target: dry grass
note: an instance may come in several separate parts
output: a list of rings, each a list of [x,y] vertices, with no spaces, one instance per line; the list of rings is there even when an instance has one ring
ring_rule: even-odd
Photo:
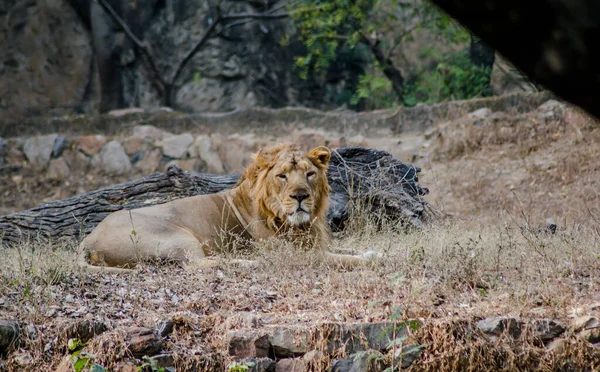
[[[491,340],[473,334],[473,321],[492,316],[511,316],[526,319],[552,318],[569,325],[582,315],[600,316],[600,209],[597,189],[600,176],[600,129],[590,120],[564,122],[560,116],[541,118],[535,113],[523,115],[498,115],[492,120],[478,124],[463,119],[440,125],[421,165],[424,170],[421,182],[433,190],[428,199],[443,212],[453,216],[422,231],[401,232],[388,225],[378,230],[374,221],[357,211],[345,233],[335,241],[334,251],[353,252],[375,249],[385,254],[383,262],[348,271],[318,263],[313,254],[269,241],[248,255],[258,261],[257,267],[245,268],[226,264],[203,272],[191,272],[175,266],[146,267],[128,276],[92,275],[74,270],[73,242],[33,243],[5,250],[0,265],[0,319],[14,319],[29,325],[22,348],[10,356],[10,370],[54,370],[67,351],[65,340],[59,337],[61,331],[75,320],[92,319],[109,323],[113,329],[131,325],[154,328],[158,321],[170,319],[177,325],[166,347],[180,368],[219,369],[218,365],[229,362],[225,336],[228,330],[250,328],[250,318],[257,319],[258,329],[278,325],[312,328],[324,322],[374,322],[392,319],[423,319],[424,325],[410,340],[425,346],[423,357],[412,367],[417,370],[594,370],[600,367],[599,355],[592,345],[568,333],[561,351],[549,352],[528,338]],[[123,355],[123,350],[99,337],[88,344],[99,362],[112,369]],[[549,218],[559,226],[555,235],[543,229]],[[235,252],[229,256],[247,258],[247,252]]]
[[[258,260],[258,267],[250,269],[226,265],[203,272],[190,272],[177,267],[144,268],[129,276],[94,275],[78,272],[71,264],[74,255],[68,243],[53,245],[34,243],[5,251],[0,266],[0,318],[17,320],[30,325],[27,340],[11,360],[16,371],[22,368],[15,360],[31,359],[28,369],[52,370],[65,354],[66,341],[58,336],[67,324],[79,319],[90,319],[107,322],[114,328],[137,325],[154,328],[159,320],[174,319],[177,325],[167,349],[181,364],[190,362],[194,356],[212,354],[227,361],[225,331],[247,327],[249,313],[258,318],[260,327],[284,324],[311,328],[323,322],[374,322],[397,318],[419,318],[440,328],[427,327],[417,336],[429,346],[422,367],[433,371],[432,366],[450,368],[452,360],[460,360],[461,366],[469,366],[463,358],[464,349],[446,349],[444,356],[437,355],[435,364],[429,360],[448,336],[443,327],[460,328],[457,319],[467,322],[489,316],[506,315],[527,318],[548,317],[570,323],[574,312],[583,312],[595,299],[600,278],[598,274],[600,236],[594,228],[580,227],[551,234],[500,226],[477,230],[468,229],[461,223],[406,233],[367,229],[338,239],[334,248],[341,251],[360,251],[370,248],[385,253],[386,260],[350,272],[318,263],[310,252],[300,255],[292,247],[270,243],[251,256]],[[98,362],[111,368],[126,355],[111,332],[109,345],[100,337],[89,344]],[[463,345],[475,350],[477,345]]]

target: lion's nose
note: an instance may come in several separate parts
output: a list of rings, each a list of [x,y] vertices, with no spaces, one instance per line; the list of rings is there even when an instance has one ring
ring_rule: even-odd
[[[309,197],[309,195],[305,193],[301,193],[297,194],[294,194],[290,195],[290,197],[297,200],[299,204],[300,203]]]

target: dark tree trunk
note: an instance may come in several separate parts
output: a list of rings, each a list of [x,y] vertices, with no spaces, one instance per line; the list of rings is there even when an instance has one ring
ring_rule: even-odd
[[[492,92],[490,85],[492,72],[495,59],[495,50],[489,46],[482,40],[475,35],[471,34],[470,36],[471,40],[470,44],[469,55],[470,59],[473,64],[484,68],[488,68],[488,73],[486,76],[487,79],[486,84],[486,88],[483,93],[484,96],[490,96]]]
[[[385,55],[379,44],[379,40],[373,41],[369,40],[366,36],[362,40],[367,43],[372,52],[375,59],[379,62],[382,67],[382,71],[392,84],[392,88],[401,102],[404,98],[404,86],[405,82],[400,70],[396,67],[391,59],[385,56]]]
[[[135,180],[97,190],[78,197],[45,203],[31,209],[0,217],[0,243],[11,244],[34,238],[83,237],[110,213],[123,209],[131,209],[158,204],[189,196],[214,193],[233,187],[237,181],[239,175],[216,175],[185,172],[172,165],[166,173],[157,173]],[[354,204],[368,207],[375,216],[394,219],[412,227],[420,227],[428,218],[428,205],[422,197],[429,191],[418,185],[419,168],[397,161],[388,152],[359,148],[344,148],[333,152],[328,173],[328,179],[332,189],[328,219],[333,230],[342,230]]]

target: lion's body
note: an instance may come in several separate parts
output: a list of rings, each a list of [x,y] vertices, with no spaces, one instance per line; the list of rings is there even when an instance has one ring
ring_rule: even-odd
[[[198,267],[211,266],[214,262],[209,258],[226,250],[228,245],[240,240],[259,240],[277,236],[281,236],[322,252],[326,259],[344,265],[351,265],[364,261],[365,257],[332,254],[326,251],[330,243],[330,233],[326,218],[329,188],[325,174],[330,154],[328,149],[319,147],[306,154],[294,146],[280,145],[262,150],[254,158],[254,162],[248,167],[235,188],[215,194],[203,195],[185,198],[162,204],[128,211],[124,210],[113,213],[104,220],[81,242],[77,261],[87,269],[99,271],[123,272],[143,261],[176,261]]]

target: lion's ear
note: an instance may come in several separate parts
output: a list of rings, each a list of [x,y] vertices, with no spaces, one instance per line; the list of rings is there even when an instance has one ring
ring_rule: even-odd
[[[331,154],[329,148],[322,146],[320,146],[310,151],[307,155],[308,157],[316,166],[326,167],[329,162]]]

